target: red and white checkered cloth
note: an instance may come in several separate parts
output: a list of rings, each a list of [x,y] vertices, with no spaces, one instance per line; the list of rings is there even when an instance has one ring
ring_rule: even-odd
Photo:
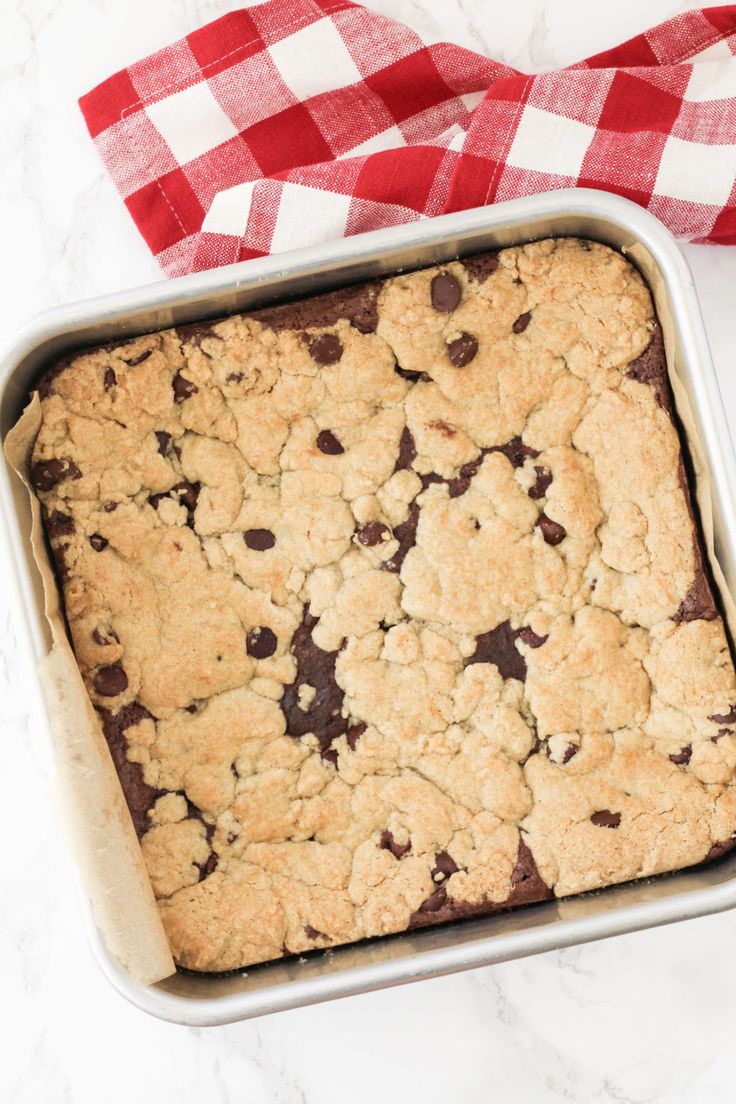
[[[564,70],[529,76],[456,45],[428,40],[403,25],[346,0],[269,0],[223,17],[109,78],[79,101],[92,137],[136,224],[165,271],[172,276],[420,218],[571,185],[589,186],[619,193],[647,207],[677,235],[699,242],[736,244],[736,5],[685,13],[617,47]]]

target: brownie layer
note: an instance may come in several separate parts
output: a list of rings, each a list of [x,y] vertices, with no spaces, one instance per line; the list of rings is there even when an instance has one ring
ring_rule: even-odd
[[[732,847],[736,813],[736,680],[694,516],[657,321],[637,271],[614,252],[593,243],[562,239],[502,251],[69,357],[50,371],[41,387],[44,416],[31,467],[60,577],[75,651],[123,785],[177,962],[195,970],[230,969],[288,954],[522,905],[698,863]]]

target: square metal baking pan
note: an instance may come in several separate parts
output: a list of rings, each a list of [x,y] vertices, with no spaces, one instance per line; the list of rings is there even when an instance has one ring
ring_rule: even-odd
[[[584,236],[619,248],[637,265],[651,288],[665,335],[668,358],[689,396],[712,485],[716,552],[730,591],[736,590],[736,461],[690,273],[673,239],[655,218],[629,202],[599,191],[571,189],[435,218],[86,301],[41,315],[25,328],[0,362],[0,435],[3,439],[18,417],[42,368],[68,350],[228,313],[498,247],[554,235]],[[160,1018],[188,1025],[219,1024],[523,956],[728,909],[736,905],[736,852],[708,866],[438,928],[411,932],[266,965],[225,976],[177,974],[151,987],[135,983],[108,953],[86,907],[90,937],[100,965],[116,989],[138,1007]],[[28,494],[5,463],[0,467],[0,496],[6,521],[19,635],[27,641],[34,665],[49,649],[39,576],[30,554]]]

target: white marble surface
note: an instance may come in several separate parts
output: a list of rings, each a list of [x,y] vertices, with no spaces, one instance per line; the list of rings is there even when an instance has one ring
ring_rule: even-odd
[[[73,877],[53,802],[53,780],[43,731],[10,624],[0,559],[0,1098],[13,1104],[127,1104],[132,1100],[162,1104],[337,1104],[342,1101],[503,1102],[731,1102],[736,1014],[736,914],[729,914],[221,1029],[191,1030],[156,1022],[128,1006],[107,987],[85,944]],[[76,107],[76,97],[117,68],[239,4],[221,0],[4,0],[0,5],[0,208],[3,228],[0,273],[0,342],[9,338],[22,320],[50,305],[156,279],[158,271],[102,170]],[[619,0],[605,8],[580,0],[371,0],[369,6],[523,68],[540,69],[572,62],[695,4],[666,0]],[[736,427],[736,378],[732,366],[736,249],[687,248],[694,271],[729,416]]]

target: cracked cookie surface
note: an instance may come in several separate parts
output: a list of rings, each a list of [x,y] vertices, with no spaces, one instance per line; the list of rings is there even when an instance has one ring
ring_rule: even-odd
[[[723,851],[736,831],[736,683],[731,655],[704,568],[673,416],[661,338],[648,291],[635,269],[607,246],[559,238],[508,249],[225,320],[154,334],[66,359],[41,384],[43,419],[30,470],[59,572],[74,650],[120,775],[175,959],[195,971],[227,970],[301,952],[573,893],[691,865]]]

